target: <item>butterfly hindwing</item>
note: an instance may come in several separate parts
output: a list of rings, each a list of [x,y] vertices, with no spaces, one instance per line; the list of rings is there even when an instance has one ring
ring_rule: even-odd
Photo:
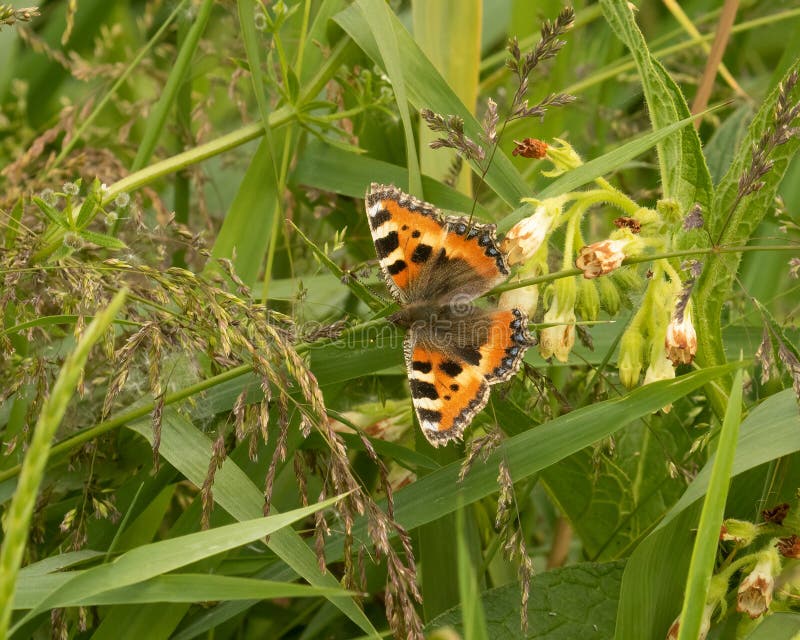
[[[460,438],[465,428],[488,401],[490,385],[507,380],[518,371],[526,349],[534,343],[527,329],[527,319],[524,313],[516,309],[489,312],[477,309],[460,314],[445,310],[436,320],[436,325],[422,325],[414,327],[407,333],[405,353],[412,399],[422,431],[434,446]]]
[[[390,291],[399,303],[423,301],[445,303],[448,298],[461,294],[470,299],[482,294],[508,276],[508,265],[495,240],[494,226],[473,222],[461,217],[443,215],[434,206],[414,198],[391,186],[373,184],[366,197],[367,212],[372,235],[380,265]]]
[[[464,430],[474,417],[486,404],[489,398],[489,385],[478,368],[444,351],[416,341],[413,329],[406,336],[406,361],[413,405],[424,434],[431,444],[438,446],[454,439],[460,439]]]

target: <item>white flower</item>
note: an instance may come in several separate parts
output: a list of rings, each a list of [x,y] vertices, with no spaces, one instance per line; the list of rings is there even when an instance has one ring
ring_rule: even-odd
[[[697,350],[697,336],[691,320],[691,315],[690,310],[686,308],[680,321],[673,317],[667,328],[665,343],[665,353],[674,366],[681,364],[689,364],[692,362]]]
[[[582,270],[584,278],[591,279],[610,273],[620,267],[626,256],[624,250],[629,240],[617,240],[607,239],[587,245],[580,249],[576,263],[576,267]]]
[[[506,255],[510,265],[523,263],[532,258],[544,243],[551,229],[553,222],[561,212],[565,198],[562,196],[541,201],[531,200],[525,200],[538,205],[532,215],[521,220],[508,231],[501,244],[501,248]]]
[[[557,282],[551,304],[543,319],[543,323],[555,325],[541,329],[539,339],[539,350],[542,357],[547,359],[554,355],[560,362],[566,362],[575,340],[575,325],[576,317],[574,308],[576,299],[576,284],[573,278],[567,278]]]
[[[740,585],[737,594],[737,611],[745,613],[752,619],[758,618],[766,612],[771,604],[774,585],[774,570],[779,562],[775,548],[771,547],[765,551],[759,554],[759,559],[754,569],[745,578]]]

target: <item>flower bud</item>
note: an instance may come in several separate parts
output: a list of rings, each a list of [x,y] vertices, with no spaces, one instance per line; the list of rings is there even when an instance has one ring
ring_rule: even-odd
[[[697,350],[697,336],[691,320],[691,313],[688,307],[684,311],[680,320],[674,315],[667,328],[665,343],[665,353],[674,366],[678,366],[678,364],[689,364],[692,362]]]
[[[624,250],[629,241],[605,239],[582,247],[576,260],[576,267],[582,270],[584,278],[591,279],[607,274],[619,268],[626,256]]]
[[[589,280],[579,279],[578,299],[576,308],[581,317],[585,320],[593,321],[598,318],[600,307],[600,298],[595,283]]]
[[[774,586],[774,575],[780,570],[780,559],[774,547],[770,546],[766,549],[758,553],[756,566],[745,578],[740,585],[737,594],[737,611],[745,613],[752,619],[758,618],[768,611],[771,604]]]
[[[544,243],[550,231],[554,221],[561,212],[565,198],[562,196],[541,201],[526,198],[526,202],[537,205],[534,214],[521,220],[509,230],[501,243],[501,249],[506,255],[510,265],[519,264],[527,261],[534,256]]]
[[[621,339],[618,360],[618,367],[620,380],[626,388],[631,389],[639,385],[640,375],[643,363],[643,346],[644,340],[638,325],[631,324],[626,330]]]
[[[553,141],[558,144],[550,144],[547,149],[546,156],[554,165],[554,169],[547,171],[542,171],[542,175],[549,177],[556,177],[568,171],[576,168],[582,165],[583,163],[580,157],[574,150],[571,145],[562,139],[556,138]]]
[[[554,355],[560,362],[566,362],[575,340],[575,317],[576,285],[574,278],[565,278],[554,283],[554,292],[551,304],[543,319],[544,323],[551,323],[555,325],[541,329],[539,347],[542,358],[547,359]]]
[[[607,311],[610,316],[616,316],[620,309],[622,304],[622,298],[618,287],[614,281],[610,278],[600,278],[595,281],[598,287],[601,306]]]
[[[757,525],[749,521],[739,520],[731,518],[724,520],[720,534],[720,541],[733,541],[741,546],[749,546],[759,533]]]

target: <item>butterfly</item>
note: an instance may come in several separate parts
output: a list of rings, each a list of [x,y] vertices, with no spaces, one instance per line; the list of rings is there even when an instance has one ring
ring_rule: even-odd
[[[510,273],[507,259],[497,244],[494,225],[478,223],[462,216],[445,215],[434,206],[405,193],[393,186],[373,183],[366,195],[366,211],[377,255],[388,289],[401,309],[388,317],[390,321],[405,329],[404,353],[413,405],[423,433],[434,447],[461,438],[465,429],[488,402],[491,385],[506,381],[519,370],[525,351],[535,343],[527,328],[527,315],[519,309],[487,310],[475,306],[474,300],[506,279]]]

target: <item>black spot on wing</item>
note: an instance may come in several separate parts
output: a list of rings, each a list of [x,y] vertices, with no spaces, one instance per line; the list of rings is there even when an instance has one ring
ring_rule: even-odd
[[[422,263],[426,262],[429,258],[432,252],[432,248],[430,245],[419,243],[413,252],[411,257],[411,261],[415,263]]]
[[[410,384],[411,394],[413,398],[421,398],[438,399],[439,395],[434,385],[430,383],[418,380],[410,380]]]
[[[402,271],[407,268],[407,264],[404,260],[400,259],[391,264],[386,267],[387,271],[390,275],[396,275]]]
[[[432,365],[430,362],[420,361],[412,361],[412,369],[420,372],[425,374],[429,373],[432,369]]]
[[[419,230],[415,230],[411,234],[413,238],[418,238],[421,236],[421,232]]]
[[[438,411],[426,409],[418,409],[418,414],[420,421],[440,422],[442,418],[442,413]]]
[[[480,362],[481,358],[481,354],[478,348],[472,347],[462,347],[456,350],[456,355],[470,365],[477,366]]]
[[[370,221],[371,227],[373,230],[378,228],[386,222],[392,218],[391,213],[386,209],[381,209],[373,216],[371,216]]]
[[[459,385],[454,383],[449,386],[449,388],[453,391],[458,391],[460,387],[459,386]]]
[[[460,374],[464,370],[457,362],[451,361],[444,361],[439,365],[439,369],[452,378],[454,378]]]
[[[397,231],[393,231],[388,234],[375,240],[376,253],[377,253],[379,259],[383,259],[396,249],[399,247],[399,237]]]

